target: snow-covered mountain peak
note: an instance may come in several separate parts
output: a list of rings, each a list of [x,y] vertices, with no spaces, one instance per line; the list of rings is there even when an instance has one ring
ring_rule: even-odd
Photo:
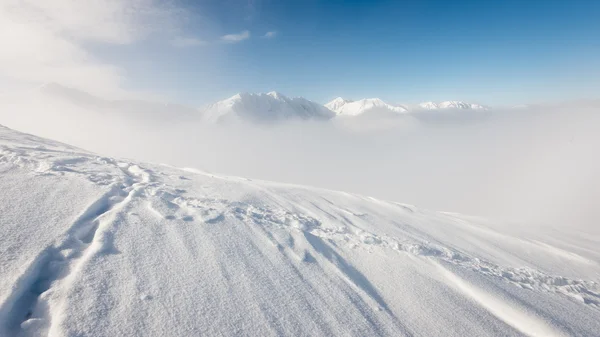
[[[444,101],[439,104],[439,107],[443,109],[449,108],[460,109],[483,109],[483,107],[479,105],[460,101]]]
[[[425,102],[418,104],[418,108],[427,110],[450,109],[476,110],[484,110],[487,108],[482,105],[460,101],[444,101],[439,103],[431,102]]]
[[[284,100],[288,99],[288,97],[276,91],[273,91],[269,92],[265,95],[272,97],[276,99],[280,99]]]
[[[348,103],[352,103],[353,102],[352,100],[348,100],[341,97],[338,97],[326,104],[325,105],[327,108],[335,112],[339,110],[342,106]]]
[[[341,97],[338,97],[336,98],[327,104],[338,103],[349,103],[353,102],[353,100],[345,99]]]
[[[367,106],[371,105],[378,106],[391,106],[391,105],[378,98],[372,98],[368,99],[363,99],[359,101],[362,105]]]
[[[419,104],[418,107],[422,109],[433,110],[438,108],[438,104],[430,101],[431,102],[424,102]]]
[[[307,120],[312,119],[325,120],[333,117],[334,113],[325,107],[317,103],[313,102],[301,97],[290,98],[278,92],[273,91],[268,93],[241,93],[219,102],[213,104],[207,107],[204,112],[205,119],[215,122],[242,121],[263,122],[274,122],[283,120],[296,119]]]
[[[402,113],[408,111],[404,107],[391,105],[378,98],[369,98],[356,101],[348,101],[341,98],[338,98],[325,105],[339,116],[356,116],[368,113]]]

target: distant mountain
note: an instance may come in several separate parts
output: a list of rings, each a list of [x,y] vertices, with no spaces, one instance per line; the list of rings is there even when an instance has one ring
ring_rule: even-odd
[[[42,96],[47,98],[58,99],[64,102],[97,112],[109,113],[132,114],[139,114],[145,117],[162,117],[179,118],[184,117],[193,118],[199,115],[198,109],[178,104],[152,101],[138,100],[111,100],[99,97],[83,91],[65,86],[55,83],[47,83],[38,88],[38,92],[31,97],[35,98]]]
[[[357,116],[365,114],[382,113],[392,113],[394,114],[403,113],[407,111],[406,107],[391,105],[377,98],[363,99],[356,101],[345,100],[339,97],[324,105],[329,109],[335,112],[339,116]]]
[[[106,116],[110,115],[131,118],[141,117],[145,121],[177,120],[182,121],[204,121],[218,123],[236,121],[243,121],[269,123],[287,120],[329,120],[335,117],[358,116],[365,118],[393,118],[419,111],[456,110],[486,110],[484,106],[460,101],[426,102],[410,108],[402,105],[387,103],[378,98],[372,98],[353,101],[339,97],[324,105],[299,97],[290,98],[278,92],[260,93],[241,93],[199,109],[171,103],[164,103],[140,100],[109,100],[77,89],[71,88],[55,83],[47,83],[23,97],[26,101],[47,102],[48,106],[60,107],[73,112],[81,108],[81,112],[94,113]]]
[[[261,122],[272,122],[286,120],[328,120],[335,116],[335,113],[320,104],[313,102],[301,97],[290,98],[282,94],[275,92],[270,92],[265,94],[241,93],[208,106],[203,112],[204,118],[209,121],[216,122],[244,121]]]
[[[347,100],[340,97],[339,97],[324,105],[326,107],[332,111],[336,112],[337,111],[343,106],[346,104],[354,102],[351,100]]]
[[[475,110],[487,110],[487,108],[481,105],[459,101],[445,101],[438,103],[432,102],[428,102],[420,103],[417,108],[427,110],[450,109],[454,109]]]

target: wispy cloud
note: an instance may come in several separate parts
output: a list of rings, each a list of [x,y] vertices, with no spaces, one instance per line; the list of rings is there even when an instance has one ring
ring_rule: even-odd
[[[182,48],[191,47],[202,46],[208,44],[204,41],[196,38],[190,37],[175,37],[172,41],[171,39],[171,44],[175,47]]]
[[[132,44],[154,34],[174,34],[177,29],[181,11],[158,0],[97,0],[93,1],[65,0],[42,1],[34,0],[0,0],[0,45],[2,49],[0,56],[0,76],[17,82],[28,83],[58,82],[71,87],[109,95],[118,95],[126,93],[122,88],[125,71],[118,66],[101,61],[85,46],[89,43],[120,45]]]
[[[277,36],[277,32],[275,31],[270,31],[266,33],[263,36],[264,38],[271,39],[276,37]]]
[[[238,34],[230,34],[222,36],[221,39],[222,41],[230,43],[235,43],[240,42],[244,40],[246,40],[250,38],[250,32],[247,30],[244,31]]]

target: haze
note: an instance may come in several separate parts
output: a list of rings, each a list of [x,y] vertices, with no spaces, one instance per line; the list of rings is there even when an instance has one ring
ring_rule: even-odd
[[[173,111],[157,103],[144,103],[150,108],[141,112],[126,105],[122,108],[101,109],[91,104],[83,106],[71,97],[57,97],[33,91],[4,97],[0,115],[5,126],[58,140],[107,155],[140,159],[182,167],[190,167],[215,173],[334,189],[412,204],[425,208],[529,223],[591,228],[599,213],[593,202],[599,197],[599,158],[600,138],[595,129],[600,121],[597,102],[584,102],[510,109],[495,109],[483,112],[454,111],[420,112],[397,118],[367,118],[316,122],[302,121],[271,124],[239,123],[231,125],[214,125],[201,121],[201,111],[174,106]]]

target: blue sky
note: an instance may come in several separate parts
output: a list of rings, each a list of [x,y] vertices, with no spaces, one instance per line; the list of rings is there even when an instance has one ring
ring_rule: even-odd
[[[208,13],[215,21],[222,33],[250,30],[252,39],[220,47],[224,58],[219,68],[222,78],[214,88],[214,95],[227,95],[239,91],[257,92],[275,90],[292,95],[300,95],[323,102],[336,96],[358,98],[376,96],[395,102],[416,102],[426,100],[462,99],[491,104],[524,102],[593,97],[600,90],[600,1],[517,1],[513,0],[493,1],[327,1],[307,0],[302,1],[209,1],[203,4],[186,3],[193,10]],[[276,31],[277,35],[271,40],[258,37],[268,31]]]
[[[20,13],[0,9],[0,20],[3,15],[22,25],[36,23],[39,35],[57,31],[56,35],[45,40],[61,42],[34,51],[27,49],[5,63],[0,56],[0,75],[16,76],[15,60],[24,63],[18,77],[27,80],[53,80],[92,90],[100,87],[87,82],[102,82],[104,87],[122,87],[127,90],[157,93],[177,102],[198,105],[222,99],[241,91],[264,92],[275,90],[293,96],[303,96],[322,103],[339,96],[347,98],[379,97],[393,103],[409,103],[455,99],[495,105],[600,97],[600,0],[490,0],[434,1],[420,0],[398,1],[252,0],[172,0],[173,7],[165,8],[160,0],[144,0],[153,6],[136,16],[113,17],[115,13],[130,13],[122,8],[111,8],[103,13],[100,7],[93,10],[85,6],[76,10],[79,20],[65,18],[62,10],[44,12],[48,6],[31,9],[37,2],[28,0]],[[33,74],[31,63],[40,61],[25,56],[55,51],[66,45],[70,48],[47,56],[64,67],[65,54],[71,58],[74,73],[68,76],[46,68],[47,61],[34,67],[42,69]],[[7,50],[17,50],[32,38],[24,33],[23,39],[13,38]],[[56,0],[55,4],[70,8],[80,5],[76,0]],[[109,6],[116,6],[132,1],[124,0]],[[155,15],[160,10],[169,14]],[[43,16],[32,16],[39,11]]]

